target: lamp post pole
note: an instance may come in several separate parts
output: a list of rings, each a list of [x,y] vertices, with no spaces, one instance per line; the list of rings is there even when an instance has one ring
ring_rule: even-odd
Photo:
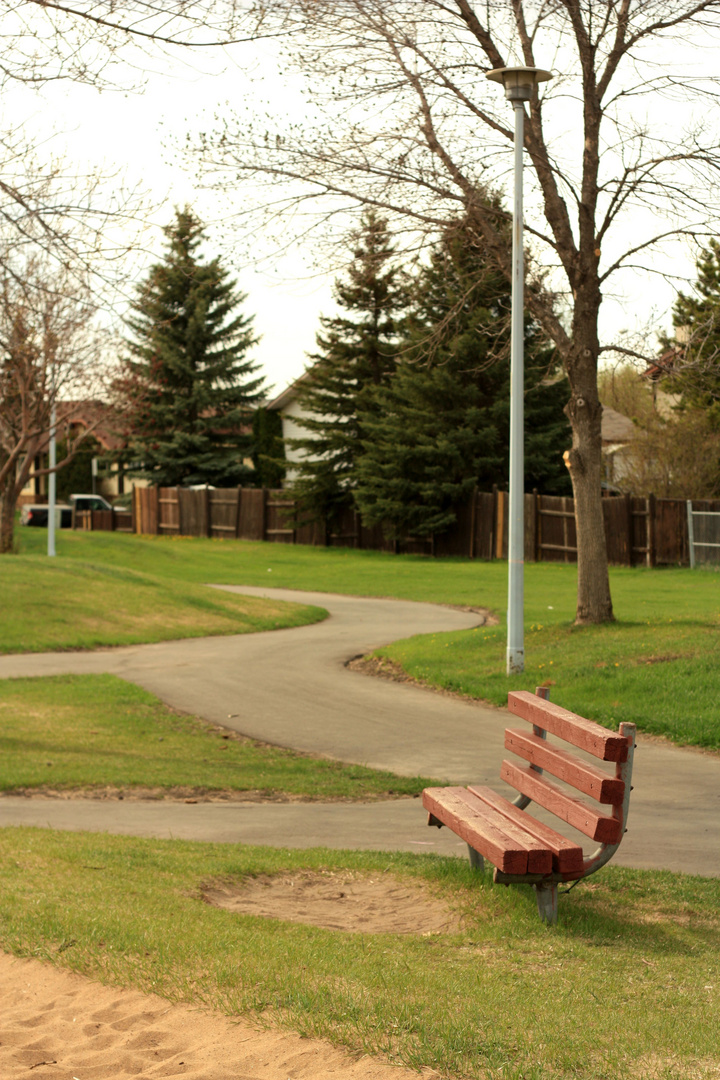
[[[51,413],[49,447],[48,501],[48,520],[47,551],[48,557],[56,557],[55,530],[56,502],[56,409],[54,397],[54,378],[53,381],[53,400],[51,406]]]
[[[523,164],[525,101],[529,101],[536,83],[550,79],[550,73],[536,68],[499,68],[486,75],[490,80],[502,83],[514,110],[514,193],[512,239],[510,415],[508,549],[508,596],[506,669],[508,675],[524,672],[524,260],[523,237]]]

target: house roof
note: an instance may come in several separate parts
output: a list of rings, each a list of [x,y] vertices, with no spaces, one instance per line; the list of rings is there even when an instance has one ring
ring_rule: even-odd
[[[672,374],[682,361],[684,357],[685,350],[683,346],[678,345],[665,350],[654,363],[649,364],[647,368],[641,373],[641,377],[653,381],[657,381],[660,379]]]
[[[98,400],[65,401],[60,400],[56,402],[57,420],[57,438],[63,438],[67,427],[78,425],[85,428],[93,428],[92,436],[107,452],[122,449],[126,443],[126,435],[122,431],[122,421],[112,407]],[[47,451],[51,436],[47,432],[38,447],[39,452]]]
[[[288,406],[295,398],[297,394],[299,386],[308,378],[311,369],[308,369],[295,380],[291,383],[279,394],[267,404],[266,409],[273,411],[278,411]]]
[[[601,426],[601,436],[603,444],[625,443],[633,439],[635,435],[635,426],[632,420],[613,409],[603,406]]]

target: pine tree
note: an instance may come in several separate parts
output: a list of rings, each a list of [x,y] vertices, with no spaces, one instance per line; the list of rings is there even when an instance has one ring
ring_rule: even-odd
[[[372,415],[362,411],[360,419],[365,431],[364,454],[358,462],[356,500],[367,523],[382,523],[390,536],[414,535],[427,536],[445,530],[456,518],[456,507],[468,498],[475,485],[483,489],[507,483],[509,447],[509,286],[484,256],[481,242],[470,222],[464,220],[447,230],[418,281],[410,334],[402,360],[388,385],[374,392]],[[526,399],[526,486],[562,493],[571,488],[561,455],[570,442],[569,426],[562,410],[568,394],[565,379],[547,379],[557,364],[532,319],[525,319]]]
[[[696,264],[698,275],[695,285],[696,295],[691,297],[681,292],[673,308],[673,322],[684,344],[684,355],[667,385],[667,389],[681,396],[683,406],[706,408],[715,427],[720,429],[720,240],[711,240],[708,247],[702,251]],[[665,338],[663,344],[666,348],[676,343]]]
[[[134,471],[161,486],[204,484],[227,486],[252,481],[254,471],[243,461],[251,454],[252,440],[249,429],[253,410],[262,396],[262,377],[256,377],[258,366],[245,357],[257,340],[251,331],[252,318],[237,312],[246,299],[217,258],[205,263],[197,254],[203,238],[203,227],[188,207],[176,213],[176,221],[165,230],[169,245],[163,261],[154,266],[140,288],[127,324],[132,334],[116,393],[128,406],[129,444],[125,459],[140,464]]]
[[[405,277],[392,260],[394,256],[386,221],[370,210],[364,214],[358,231],[352,235],[353,258],[344,276],[335,281],[334,297],[344,313],[333,317],[321,317],[321,331],[316,338],[318,349],[308,358],[313,362],[301,384],[298,401],[306,413],[297,423],[308,432],[306,437],[288,440],[288,445],[304,455],[294,466],[298,473],[292,484],[294,496],[305,519],[335,521],[345,508],[352,505],[356,463],[362,452],[364,433],[358,409],[368,390],[386,384],[396,366],[399,331],[408,299]]]
[[[253,451],[252,458],[259,487],[272,489],[281,487],[287,472],[282,431],[282,418],[279,412],[262,407],[255,411],[252,424],[253,436]]]

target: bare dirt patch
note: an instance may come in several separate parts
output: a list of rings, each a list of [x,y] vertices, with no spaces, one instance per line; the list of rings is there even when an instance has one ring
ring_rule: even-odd
[[[224,882],[210,884],[202,890],[203,899],[208,903],[234,912],[309,924],[333,930],[368,933],[387,933],[431,935],[461,929],[461,917],[421,885],[399,880],[391,875],[381,874],[369,876],[337,871],[298,871],[272,875],[259,875],[236,883]]]
[[[467,694],[441,687],[432,685],[425,681],[408,674],[399,664],[387,658],[370,655],[359,655],[345,662],[345,668],[366,675],[380,678],[398,683],[410,684],[431,693],[492,708],[499,708],[495,703]],[[552,679],[542,685],[553,685]]]
[[[394,801],[418,797],[390,792],[364,792],[361,798],[323,795],[321,799],[314,796],[264,790],[243,790],[223,789],[207,790],[181,786],[169,788],[145,787],[121,788],[110,786],[62,789],[44,785],[31,788],[18,788],[0,791],[0,797],[14,797],[68,800],[171,802],[190,804],[228,802],[251,805],[272,803],[277,804],[315,803],[355,803],[360,802]]]

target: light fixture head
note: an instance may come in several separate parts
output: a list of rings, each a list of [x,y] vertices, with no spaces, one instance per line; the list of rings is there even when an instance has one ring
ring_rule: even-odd
[[[505,89],[506,98],[511,101],[525,101],[530,100],[534,88],[541,82],[546,81],[552,78],[552,73],[539,68],[525,67],[509,67],[491,70],[486,76],[489,80],[502,83]]]

